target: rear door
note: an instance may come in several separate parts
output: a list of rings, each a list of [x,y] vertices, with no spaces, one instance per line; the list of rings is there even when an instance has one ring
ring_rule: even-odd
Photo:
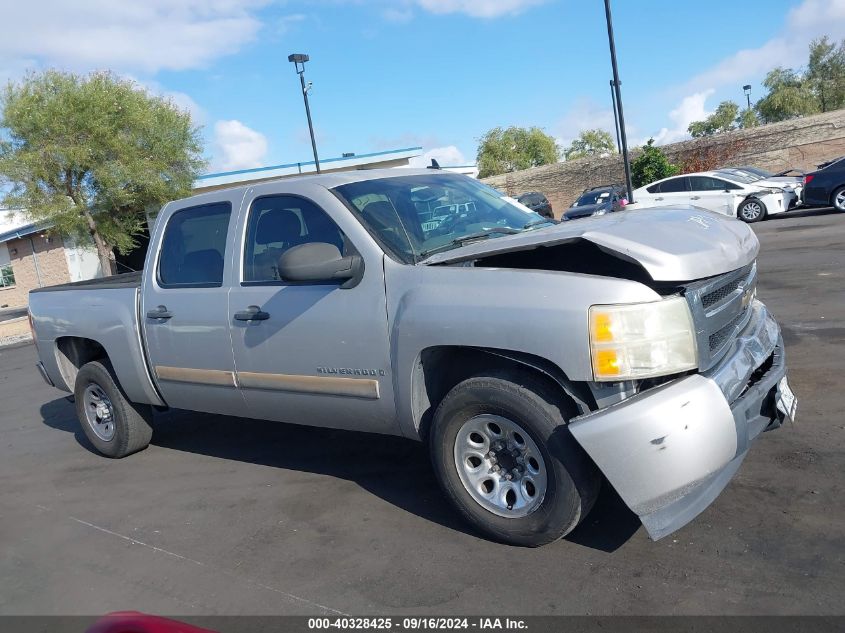
[[[171,407],[236,415],[244,415],[244,404],[235,379],[229,327],[228,295],[231,275],[231,248],[243,193],[237,191],[203,196],[165,208],[158,220],[151,243],[158,246],[148,253],[142,296],[141,320],[150,362],[158,387],[166,402]]]
[[[736,215],[734,203],[736,190],[740,190],[740,186],[718,178],[707,176],[689,176],[690,192],[690,204],[694,206],[699,207],[722,214],[732,216]]]
[[[680,206],[689,206],[688,178],[684,176],[680,176],[665,180],[653,186],[646,188],[650,195],[648,202],[648,206],[657,207]]]

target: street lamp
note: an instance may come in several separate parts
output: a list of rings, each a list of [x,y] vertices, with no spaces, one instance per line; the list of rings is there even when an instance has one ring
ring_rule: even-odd
[[[747,99],[747,104],[749,111],[751,108],[750,98],[751,90],[751,84],[747,84],[743,86],[743,88],[744,92]]]
[[[613,86],[618,114],[618,122],[621,140],[623,160],[626,182],[627,195],[628,203],[634,203],[632,182],[625,127],[619,76],[616,56],[611,13],[610,0],[604,0],[609,43],[613,74]]]
[[[621,155],[621,145],[619,128],[618,113],[616,102],[616,98],[614,85],[614,81],[610,79],[610,86],[612,101],[614,120],[615,131],[616,135],[617,146],[617,150]]]
[[[306,113],[309,129],[315,164],[316,172],[320,174],[320,167],[317,150],[314,132],[309,105],[308,94],[311,84],[306,85],[304,78],[304,69],[305,63],[309,61],[309,56],[305,54],[292,54],[287,57],[289,62],[294,63],[296,71],[300,78]]]

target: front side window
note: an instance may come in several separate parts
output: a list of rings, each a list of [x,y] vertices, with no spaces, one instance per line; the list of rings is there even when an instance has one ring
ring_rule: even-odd
[[[405,263],[413,263],[437,252],[452,249],[474,240],[486,239],[533,229],[552,222],[524,206],[511,200],[496,190],[470,178],[451,174],[437,173],[431,174],[373,179],[339,186],[333,190],[348,206],[386,251]]]
[[[294,246],[308,243],[321,242],[335,245],[343,256],[350,254],[353,249],[347,238],[330,217],[314,203],[306,199],[288,195],[258,197],[252,204],[249,216],[244,254],[243,282],[264,283],[282,281],[278,265],[280,256]]]
[[[222,287],[226,243],[231,210],[231,205],[227,202],[217,203],[187,208],[176,212],[171,216],[165,229],[159,259],[158,276],[159,284],[163,287]]]
[[[729,188],[729,183],[720,179],[704,176],[692,176],[689,178],[690,182],[690,189],[693,191],[724,191]]]

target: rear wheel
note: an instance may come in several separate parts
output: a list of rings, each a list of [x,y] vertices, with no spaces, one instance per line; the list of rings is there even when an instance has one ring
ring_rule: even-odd
[[[835,190],[832,195],[831,199],[832,205],[836,210],[840,211],[845,212],[845,185]]]
[[[498,375],[478,376],[465,380],[452,389],[437,408],[430,437],[432,457],[438,479],[446,495],[462,515],[479,530],[496,540],[516,545],[537,546],[559,539],[576,527],[591,509],[599,490],[600,478],[595,467],[571,435],[566,425],[567,418],[572,412],[557,392],[529,374],[510,372]]]
[[[151,408],[147,405],[136,404],[128,400],[116,380],[113,369],[108,360],[87,362],[79,371],[76,379],[74,393],[77,413],[80,423],[87,438],[101,454],[113,458],[120,458],[144,449],[149,445],[152,436],[151,419]]]
[[[756,222],[765,219],[767,212],[765,205],[760,200],[752,198],[742,202],[738,208],[737,214],[740,219],[748,223]]]

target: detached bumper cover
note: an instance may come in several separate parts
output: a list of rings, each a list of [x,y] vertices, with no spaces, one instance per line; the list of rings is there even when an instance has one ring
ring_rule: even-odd
[[[779,426],[782,420],[775,405],[779,381],[787,373],[780,329],[761,302],[754,302],[752,318],[734,342],[730,351],[719,364],[704,374],[691,375],[639,394],[611,407],[576,418],[569,427],[573,435],[595,462],[625,502],[640,518],[652,538],[656,540],[673,532],[692,520],[714,500],[739,468],[752,440],[765,430]]]

